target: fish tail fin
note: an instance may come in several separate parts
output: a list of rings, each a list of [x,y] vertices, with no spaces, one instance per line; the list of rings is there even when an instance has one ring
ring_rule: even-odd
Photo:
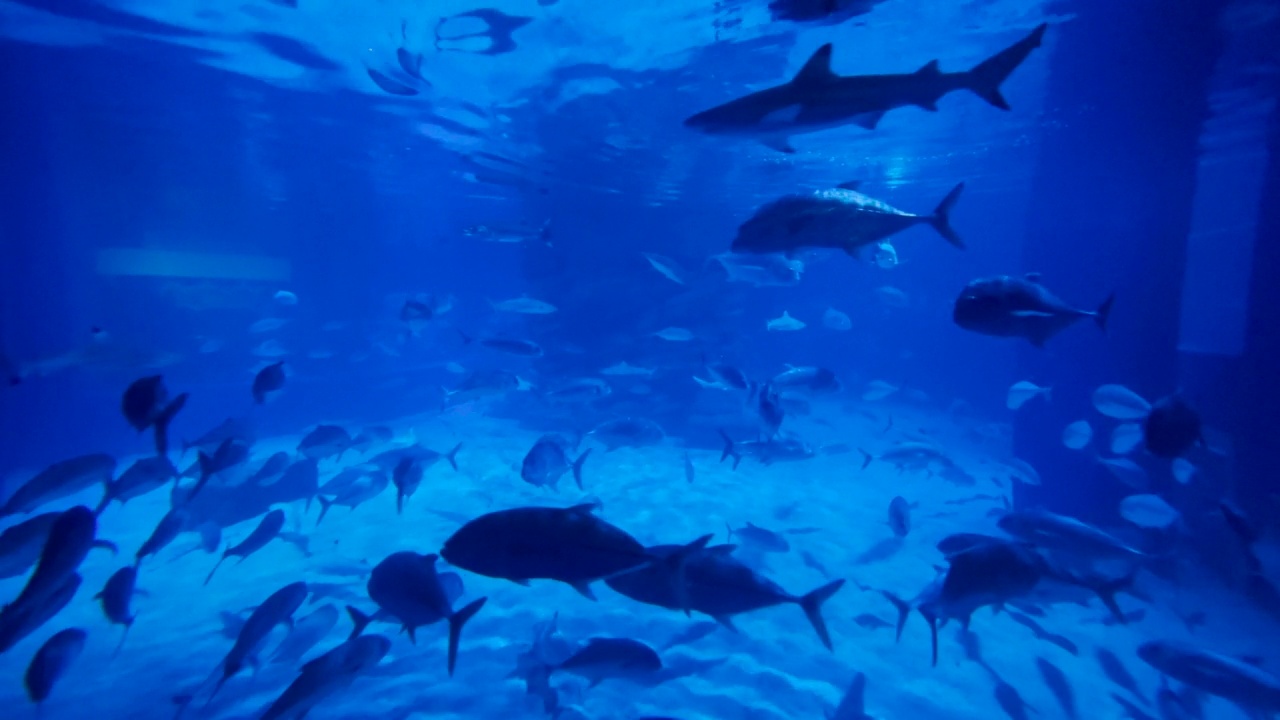
[[[687,616],[691,614],[691,609],[685,571],[689,559],[696,553],[704,549],[714,536],[708,533],[685,545],[673,553],[662,559],[678,606]]]
[[[213,460],[202,451],[198,453],[198,462],[200,470],[200,474],[199,478],[187,495],[186,501],[190,502],[205,485],[214,472],[213,467]]]
[[[1116,595],[1120,592],[1131,588],[1138,571],[1134,569],[1122,577],[1104,582],[1094,588],[1094,591],[1111,614],[1121,624],[1127,624],[1128,620],[1125,616],[1116,599]]]
[[[821,606],[841,588],[845,581],[841,578],[818,588],[803,596],[799,601],[801,608],[823,643],[828,650],[833,650],[832,642],[824,619],[821,613]]]
[[[316,524],[318,526],[329,510],[336,502],[336,498],[333,500],[329,500],[320,494],[315,497],[321,506],[321,511],[317,519]]]
[[[860,468],[861,470],[865,470],[870,465],[874,458],[870,453],[863,449],[859,448],[858,451],[863,457],[863,461]]]
[[[962,181],[952,189],[935,208],[934,212],[928,219],[932,227],[948,242],[959,249],[965,249],[966,245],[950,224],[950,213],[966,185]]]
[[[1100,304],[1094,314],[1094,318],[1095,322],[1102,331],[1105,332],[1109,318],[1115,299],[1115,294],[1112,293]]]
[[[169,426],[173,419],[184,406],[189,397],[189,393],[182,393],[172,400],[155,419],[154,427],[155,444],[158,456],[167,457],[169,439],[168,438]]]
[[[206,578],[203,584],[207,586],[216,572],[216,571],[225,560],[228,556],[228,552],[224,552],[223,556],[217,561],[212,569]]]
[[[112,499],[110,480],[104,481],[105,489],[104,496],[93,511],[94,517],[99,517],[109,505]]]
[[[133,624],[135,618],[130,618],[124,623],[124,630],[121,638],[114,650],[112,656],[113,659],[119,655],[126,641]]]
[[[464,443],[459,442],[445,455],[445,459],[447,460],[455,472],[459,470],[456,459],[457,454]]]
[[[448,621],[449,625],[448,636],[448,657],[447,662],[448,674],[452,676],[455,668],[460,637],[463,626],[482,608],[487,601],[487,597],[482,597],[451,615]]]
[[[1040,46],[1047,24],[1042,24],[1021,40],[996,54],[969,70],[965,78],[965,87],[998,109],[1010,110],[1010,106],[1001,93],[1000,86],[1036,47]]]
[[[579,456],[572,466],[572,473],[576,484],[580,490],[584,488],[582,477],[582,469],[585,461],[591,452],[590,447]]]
[[[881,594],[894,605],[898,613],[896,624],[895,642],[899,640],[911,610],[910,604],[889,591],[881,591]]]
[[[402,514],[404,500],[406,496],[404,491],[398,488],[397,491],[396,501],[396,505],[397,515]]]
[[[724,445],[720,459],[721,464],[726,458],[733,457],[733,469],[736,470],[741,460],[741,456],[736,450],[734,441],[730,437],[722,428],[718,432],[724,441]]]
[[[938,659],[938,642],[937,631],[938,627],[937,616],[931,611],[921,608],[921,612],[924,616],[929,624],[931,637],[931,666],[936,667]]]
[[[350,640],[360,636],[367,627],[372,621],[372,617],[353,606],[347,604],[346,609],[353,623],[353,628],[348,640]]]

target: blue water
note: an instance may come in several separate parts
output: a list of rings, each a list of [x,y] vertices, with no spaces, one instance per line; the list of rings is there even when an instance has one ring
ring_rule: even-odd
[[[263,718],[528,718],[776,720],[882,718],[1251,718],[1280,714],[1279,598],[1269,426],[1277,392],[1268,360],[1276,173],[1276,3],[1253,0],[1152,3],[878,0],[683,0],[646,4],[543,0],[355,3],[253,0],[240,3],[0,0],[0,144],[7,178],[0,199],[0,371],[0,531],[95,509],[94,537],[111,542],[56,568],[60,544],[0,534],[0,646],[0,698],[6,718]],[[557,580],[502,577],[438,560],[450,611],[487,597],[461,633],[455,673],[446,672],[446,623],[436,616],[410,636],[378,617],[358,640],[381,651],[357,663],[347,606],[372,615],[371,572],[394,553],[436,554],[459,529],[485,515],[522,507],[575,508],[562,522],[613,527],[642,553],[625,569],[588,578],[594,599]],[[893,75],[935,85],[936,97],[898,99],[873,121],[848,117],[794,133],[813,97],[852,102],[827,85],[768,109],[768,132],[689,127],[687,117],[792,80],[826,42],[835,76]],[[726,563],[770,593],[769,607],[714,617],[636,602],[603,581],[642,570],[682,582],[652,548],[712,535],[698,562]],[[957,299],[972,280],[1028,274],[1062,300],[1072,321],[1039,341],[972,331],[953,317]],[[937,544],[960,533],[981,533],[1074,594],[1048,598],[998,584],[1004,564],[972,570]],[[248,648],[255,660],[214,691],[246,617],[278,589],[302,580],[308,598]],[[176,538],[139,563],[131,629],[109,621],[96,595],[164,523],[181,515]],[[104,484],[157,455],[154,418],[181,393],[165,454],[183,477],[162,477],[126,502],[104,502]],[[1175,457],[1148,449],[1150,402],[1182,396],[1204,426]],[[768,255],[749,252],[748,222],[787,196],[806,204],[825,190],[845,204],[811,205],[774,226],[810,245]],[[1007,518],[1046,512],[1103,536],[1123,558],[1016,534]],[[1008,110],[968,89],[968,69],[1037,33],[1044,36],[999,86]],[[662,667],[577,667],[566,659],[595,637],[647,644]],[[857,244],[851,205],[877,201],[923,219]],[[42,469],[93,452],[115,462],[22,503]],[[579,488],[566,464],[554,486],[529,480],[526,455],[551,433],[564,464],[585,456]],[[83,630],[39,703],[27,668],[67,628]],[[121,412],[126,387],[158,374],[166,389],[138,431]],[[284,512],[283,530],[245,560],[214,564],[273,511]],[[51,599],[40,577],[83,578],[68,604],[47,621],[23,624]],[[842,579],[820,610],[833,644],[826,649],[799,599]],[[948,605],[932,666],[928,590],[942,577]],[[243,459],[213,468],[221,438],[198,439],[231,420]],[[321,425],[346,431],[332,453],[308,452],[305,437]],[[254,377],[277,362],[287,379],[255,403]],[[945,219],[966,247],[952,247],[936,225],[940,202],[964,183]],[[333,483],[356,474],[372,492],[351,504]],[[309,704],[283,711],[276,698],[311,682]],[[276,452],[296,475],[254,477]],[[1151,643],[1182,649],[1174,662],[1151,660]],[[521,553],[551,536],[511,531]],[[1098,585],[1129,581],[1109,609]],[[817,369],[822,382],[795,383],[792,368]],[[913,603],[903,627],[890,595]],[[725,584],[709,591],[740,600],[748,591]],[[751,278],[725,265],[756,263]],[[421,486],[397,493],[408,472]],[[1028,323],[1051,313],[1019,309]]]

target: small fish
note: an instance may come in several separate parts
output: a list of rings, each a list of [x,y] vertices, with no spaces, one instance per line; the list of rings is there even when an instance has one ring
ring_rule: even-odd
[[[1105,331],[1114,300],[1114,295],[1108,296],[1094,312],[1071,307],[1043,286],[1039,274],[1031,273],[1023,277],[999,276],[974,280],[965,287],[954,303],[953,322],[960,328],[987,336],[1024,338],[1037,347],[1042,347],[1052,337],[1084,317],[1092,318],[1101,331]]]
[[[306,582],[295,582],[281,588],[270,595],[256,607],[241,627],[233,646],[222,662],[221,673],[213,692],[215,696],[226,681],[239,672],[247,661],[251,659],[261,644],[275,627],[282,624],[292,624],[292,617],[309,594]]]
[[[1017,690],[1007,682],[997,678],[994,694],[995,698],[1002,709],[1011,720],[1028,720],[1029,716],[1028,711],[1034,712],[1034,709],[1023,700]]]
[[[54,686],[67,669],[82,653],[88,634],[80,628],[70,628],[59,632],[48,639],[36,653],[28,667],[25,677],[25,686],[30,700],[38,704],[47,699]]]
[[[685,628],[670,639],[661,649],[665,651],[681,645],[687,645],[709,635],[722,626],[718,623],[714,622],[698,622]]]
[[[1122,457],[1118,458],[1099,457],[1098,461],[1116,478],[1129,487],[1141,492],[1147,490],[1150,484],[1148,474],[1144,469],[1131,459]]]
[[[755,525],[749,522],[744,527],[737,529],[728,526],[728,538],[731,543],[735,535],[743,545],[765,552],[783,553],[790,551],[790,544],[781,534]]]
[[[624,361],[600,370],[600,375],[611,376],[652,376],[656,371],[656,369],[633,366]]]
[[[269,332],[280,329],[290,321],[284,318],[269,318],[261,319],[255,322],[250,326],[249,331],[257,334]]]
[[[1113,652],[1106,648],[1097,648],[1095,655],[1097,660],[1104,673],[1113,683],[1127,691],[1134,697],[1143,698],[1136,681],[1118,657]]]
[[[208,584],[218,568],[228,557],[235,556],[239,557],[241,562],[277,537],[285,522],[285,515],[283,510],[275,509],[266,514],[252,532],[240,543],[227,549],[206,578],[204,584]]]
[[[123,647],[136,616],[130,610],[130,605],[136,589],[137,566],[125,566],[111,576],[104,587],[94,598],[100,601],[104,615],[111,623],[123,625],[125,629],[116,651]]]
[[[740,282],[750,284],[756,287],[784,287],[798,285],[805,267],[802,261],[776,254],[760,255],[746,255],[730,252],[713,256],[708,260],[718,262],[726,273],[728,282]]]
[[[1044,397],[1046,401],[1051,399],[1052,387],[1041,387],[1029,381],[1018,381],[1011,386],[1007,394],[1006,407],[1011,410],[1018,410],[1027,402],[1037,397]]]
[[[1088,446],[1092,439],[1093,433],[1092,425],[1086,420],[1080,420],[1067,425],[1064,429],[1062,439],[1064,446],[1073,450],[1081,450]]]
[[[136,554],[135,565],[139,565],[142,559],[150,555],[154,555],[172,542],[185,527],[189,520],[189,516],[186,511],[181,508],[173,508],[161,519],[152,533],[139,549]]]
[[[1113,384],[1106,384],[1097,388],[1092,395],[1092,401],[1095,408],[1104,416],[1115,419],[1131,421],[1144,419],[1151,413],[1152,407],[1149,402],[1126,387],[1121,385]]]
[[[286,376],[283,360],[268,365],[259,370],[255,376],[252,387],[252,393],[255,403],[262,404],[267,400],[269,394],[280,390],[285,386]]]
[[[771,319],[766,322],[766,329],[769,331],[787,332],[798,331],[806,327],[805,323],[791,316],[784,310],[781,316]]]
[[[911,528],[910,506],[908,502],[900,496],[895,496],[889,504],[888,518],[888,523],[895,536],[901,538],[907,536]]]
[[[290,353],[275,339],[269,339],[259,344],[250,352],[257,357],[268,358],[278,358],[286,356]]]
[[[1074,694],[1066,675],[1055,665],[1039,656],[1036,660],[1037,667],[1046,685],[1050,690],[1068,718],[1074,720],[1078,717]]]
[[[688,452],[686,451],[683,456],[685,477],[687,482],[690,484],[694,483],[696,473],[695,468]]]
[[[539,357],[543,355],[543,349],[538,344],[528,340],[505,338],[483,338],[475,339],[459,331],[464,343],[469,344],[474,342],[482,346],[508,354],[524,357]]]
[[[298,303],[298,296],[292,292],[285,290],[279,290],[274,294],[273,299],[279,304],[283,306],[296,306]]]
[[[489,302],[495,311],[522,314],[551,314],[557,312],[557,308],[549,303],[529,297],[525,296],[498,302]]]
[[[420,485],[424,475],[424,467],[413,456],[403,456],[392,471],[392,482],[397,489],[396,504],[397,515],[402,514],[404,501],[410,497]]]
[[[669,258],[660,255],[649,253],[642,253],[643,257],[647,260],[651,267],[666,278],[678,284],[683,285],[687,284],[685,278],[687,274],[679,266],[676,262]]]
[[[897,392],[900,388],[882,380],[872,380],[866,387],[861,396],[862,400],[869,402],[881,400]]]
[[[903,309],[910,307],[910,299],[906,292],[891,286],[882,286],[876,289],[876,293],[881,302],[888,307]]]
[[[882,241],[875,244],[875,249],[873,253],[873,259],[876,265],[883,269],[891,269],[898,266],[900,263],[898,255],[893,245],[887,241]]]
[[[1196,474],[1198,470],[1194,464],[1184,458],[1179,457],[1174,459],[1171,464],[1171,471],[1174,478],[1178,483],[1184,485],[1189,484]]]
[[[668,327],[654,333],[654,336],[667,341],[674,342],[687,342],[695,339],[695,334],[688,329],[676,327]]]
[[[850,330],[852,327],[852,321],[848,315],[829,306],[823,314],[823,325],[828,329],[841,332]]]
[[[1180,513],[1166,502],[1163,498],[1153,494],[1138,494],[1126,497],[1121,501],[1119,510],[1120,516],[1139,527],[1150,529],[1168,529],[1180,521],[1181,517]]]
[[[884,620],[878,616],[868,613],[863,613],[854,618],[854,622],[865,629],[874,630],[884,628],[893,627],[893,624]]]
[[[1113,429],[1110,440],[1110,449],[1113,455],[1126,455],[1132,452],[1143,442],[1142,426],[1136,423],[1123,423]]]

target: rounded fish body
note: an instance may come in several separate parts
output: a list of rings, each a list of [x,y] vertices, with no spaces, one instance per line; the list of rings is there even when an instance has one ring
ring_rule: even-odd
[[[786,196],[763,207],[740,227],[731,248],[735,252],[766,253],[789,253],[805,248],[823,248],[843,250],[851,253],[928,219],[904,212],[852,190],[837,188],[817,191],[811,194]]]

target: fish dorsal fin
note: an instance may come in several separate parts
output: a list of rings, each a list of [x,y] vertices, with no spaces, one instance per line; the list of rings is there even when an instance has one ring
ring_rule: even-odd
[[[922,76],[940,75],[939,61],[935,59],[929,62],[919,69],[915,74]]]
[[[592,515],[598,506],[594,503],[584,503],[569,507],[567,510],[570,513]]]
[[[1024,274],[1024,279],[1030,282],[1039,284],[1043,275],[1038,272],[1033,272]]]
[[[857,191],[863,182],[859,180],[854,180],[838,184],[836,188],[843,189],[853,191]]]
[[[833,46],[829,43],[819,48],[808,60],[792,80],[792,84],[799,85],[815,85],[827,82],[835,77],[830,67]]]

